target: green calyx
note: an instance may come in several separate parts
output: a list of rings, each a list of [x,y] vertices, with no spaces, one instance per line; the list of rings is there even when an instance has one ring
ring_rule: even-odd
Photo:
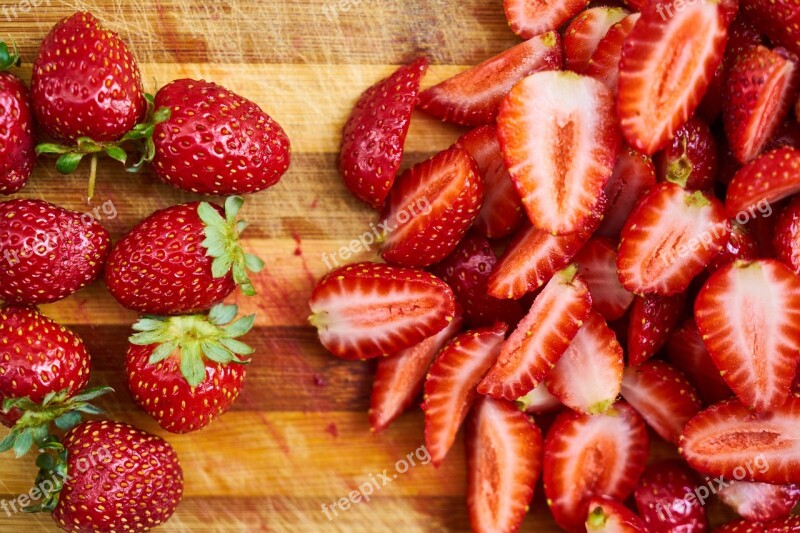
[[[678,158],[670,162],[667,167],[666,174],[666,180],[685,188],[691,175],[693,168],[691,161],[687,154],[687,140],[685,136],[682,140],[683,150],[683,154]]]
[[[599,529],[603,528],[608,520],[608,516],[606,516],[601,506],[597,506],[589,512],[587,519],[587,526],[591,529]]]
[[[564,284],[572,284],[575,278],[578,273],[578,265],[574,263],[568,266],[557,273],[560,278]]]
[[[196,387],[206,380],[205,358],[220,364],[248,364],[250,359],[244,357],[253,354],[253,349],[237,339],[251,330],[255,319],[255,315],[245,316],[237,319],[238,309],[236,305],[219,304],[212,308],[206,316],[202,314],[164,317],[158,316],[144,316],[135,323],[133,329],[137,332],[128,339],[132,344],[141,346],[158,345],[149,357],[148,364],[155,365],[173,355],[179,356],[181,373],[191,387]]]
[[[50,434],[40,446],[40,454],[37,458],[36,465],[40,468],[34,485],[40,493],[41,497],[23,510],[27,513],[52,512],[56,507],[65,481],[68,477],[68,453],[57,437]]]
[[[225,202],[225,217],[223,218],[218,211],[207,202],[202,202],[198,207],[198,214],[205,226],[204,230],[205,238],[201,245],[207,249],[206,255],[214,258],[212,265],[212,274],[214,278],[221,278],[232,272],[235,283],[240,286],[245,295],[252,296],[257,293],[248,275],[248,271],[259,273],[265,266],[264,262],[254,254],[245,253],[240,243],[239,237],[241,233],[247,226],[246,221],[237,221],[236,216],[243,204],[243,198],[236,196],[231,196]]]
[[[50,433],[52,422],[59,429],[66,431],[81,422],[82,414],[98,415],[103,414],[102,410],[89,403],[96,398],[114,390],[109,387],[97,387],[82,392],[70,398],[68,389],[49,393],[39,405],[27,398],[9,398],[4,401],[2,407],[3,412],[7,413],[16,408],[24,412],[10,432],[0,443],[0,453],[13,449],[17,458],[26,454],[35,444],[40,447],[45,443]]]
[[[0,71],[4,71],[12,67],[19,67],[21,64],[21,56],[19,55],[16,43],[12,42],[12,48],[10,51],[8,45],[4,42],[0,41]]]

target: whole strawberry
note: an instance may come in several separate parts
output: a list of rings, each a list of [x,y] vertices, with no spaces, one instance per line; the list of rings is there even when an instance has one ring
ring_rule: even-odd
[[[252,348],[235,339],[250,331],[254,321],[254,315],[236,319],[238,306],[220,304],[211,309],[208,315],[189,315],[169,317],[144,317],[132,327],[139,332],[131,336],[126,358],[126,375],[128,386],[136,403],[151,415],[163,429],[176,433],[185,433],[201,429],[230,408],[242,388],[245,375],[245,366],[250,360],[242,358],[253,352]]]
[[[12,194],[23,188],[31,174],[36,161],[35,140],[33,130],[33,118],[28,89],[20,78],[6,69],[14,65],[19,65],[20,59],[15,50],[11,53],[6,44],[0,41],[0,194]]]
[[[290,165],[290,143],[282,128],[256,104],[212,82],[181,79],[169,83],[158,91],[155,100],[155,109],[170,108],[172,117],[156,126],[154,134],[155,150],[153,165],[156,175],[165,183],[191,192],[224,195],[253,193],[263,190],[277,183]]]
[[[35,305],[54,302],[70,295],[89,284],[99,276],[110,248],[110,236],[107,230],[91,216],[71,211],[41,200],[15,199],[0,202],[0,298],[8,303]]]
[[[192,202],[157,211],[136,226],[116,244],[109,257],[105,272],[105,282],[110,292],[123,306],[141,313],[159,315],[177,315],[203,312],[220,303],[239,285],[247,296],[256,293],[246,271],[259,272],[265,264],[253,255],[245,253],[239,240],[239,233],[247,224],[236,220],[236,215],[244,202],[239,196],[226,199],[224,211],[219,205],[203,202]]]

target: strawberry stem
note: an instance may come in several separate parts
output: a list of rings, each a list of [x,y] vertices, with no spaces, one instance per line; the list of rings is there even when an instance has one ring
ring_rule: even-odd
[[[21,65],[21,56],[19,55],[16,43],[12,41],[13,50],[9,50],[8,45],[4,42],[0,40],[0,71],[8,70],[11,66],[18,67]]]

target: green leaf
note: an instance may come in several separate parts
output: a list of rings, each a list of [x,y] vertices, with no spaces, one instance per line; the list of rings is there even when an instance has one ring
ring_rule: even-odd
[[[155,124],[159,124],[164,122],[168,120],[171,116],[172,109],[168,107],[163,107],[158,109],[153,113],[152,122]]]
[[[75,426],[81,422],[81,416],[79,412],[71,411],[55,419],[55,425],[60,429],[67,431]]]
[[[231,353],[213,342],[206,341],[202,343],[202,351],[208,359],[221,364],[227,364],[231,362],[233,358]]]
[[[174,352],[177,347],[177,341],[168,341],[161,344],[153,351],[148,360],[148,365],[153,365],[158,363],[164,360],[168,357]]]
[[[229,224],[234,224],[236,216],[241,208],[244,202],[243,198],[239,196],[231,196],[226,199],[225,204],[225,209],[226,219]]]
[[[49,434],[49,429],[48,424],[44,424],[32,428],[32,432],[34,441],[37,445],[42,445]]]
[[[42,470],[51,471],[55,468],[55,461],[52,455],[48,453],[44,453],[39,455],[36,461],[36,465]]]
[[[237,354],[244,355],[249,355],[255,351],[249,346],[240,341],[234,339],[228,338],[222,338],[219,342],[228,349],[233,352]]]
[[[146,317],[141,317],[132,327],[133,330],[142,332],[151,331],[161,330],[163,327],[166,319],[162,318]]]
[[[238,312],[238,305],[231,305],[219,304],[211,308],[208,316],[209,320],[213,323],[220,326],[228,323],[235,319]]]
[[[76,142],[79,150],[85,154],[92,153],[96,153],[101,151],[102,147],[89,137],[79,137]]]
[[[265,262],[253,254],[245,253],[244,256],[244,263],[246,268],[252,272],[257,273],[263,270],[265,266]]]
[[[208,202],[201,202],[198,207],[198,215],[205,224],[207,226],[213,226],[218,228],[224,232],[226,228],[225,221],[217,210],[211,206]]]
[[[146,100],[150,105],[154,105],[155,98],[153,94],[147,93],[146,92],[144,96]]]
[[[13,448],[16,458],[20,458],[29,452],[33,444],[33,433],[30,429],[26,429],[21,432],[14,443]]]
[[[206,369],[201,355],[200,344],[195,341],[187,343],[183,346],[181,364],[181,372],[191,387],[195,387],[201,384],[206,379]]]
[[[35,150],[37,155],[50,154],[63,154],[68,152],[72,150],[72,148],[67,146],[51,143],[41,143],[36,146]]]
[[[48,406],[58,393],[60,391],[51,391],[46,394],[41,403],[44,406]]]
[[[75,170],[85,154],[68,153],[63,155],[57,160],[56,164],[56,168],[60,173],[65,174],[70,174]]]
[[[72,398],[73,403],[79,403],[88,402],[93,400],[103,395],[114,392],[114,389],[112,387],[104,386],[99,387],[91,388],[77,395]]]
[[[212,274],[214,278],[220,278],[226,276],[230,272],[232,264],[231,259],[227,254],[216,257],[212,263]]]
[[[245,334],[252,329],[253,325],[254,325],[255,315],[250,315],[241,318],[235,322],[229,325],[224,328],[230,337],[239,337]]]
[[[237,233],[240,234],[247,228],[249,224],[247,221],[242,220],[237,222],[236,227]]]
[[[12,449],[14,446],[15,441],[18,434],[17,430],[12,430],[0,443],[0,453],[2,453]]]
[[[201,245],[207,249],[207,256],[215,257],[219,257],[227,252],[228,246],[228,241],[226,235],[217,228],[211,226],[207,226],[204,231],[206,238]]]
[[[164,333],[161,331],[148,331],[137,333],[129,337],[129,341],[133,344],[140,346],[146,346],[152,344],[159,344],[164,341]]]
[[[155,158],[156,148],[155,143],[152,137],[148,137],[145,143],[145,147],[146,149],[144,158],[146,162],[150,162]]]
[[[97,407],[90,404],[86,404],[76,408],[76,411],[92,415],[101,415],[105,414],[105,410]]]
[[[104,151],[107,155],[113,159],[123,164],[125,164],[127,160],[127,154],[124,149],[117,146],[107,146]]]

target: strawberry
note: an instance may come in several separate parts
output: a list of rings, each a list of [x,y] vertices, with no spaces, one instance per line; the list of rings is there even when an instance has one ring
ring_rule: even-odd
[[[540,2],[535,2],[531,0],[503,0],[504,12],[512,31],[524,39],[529,39],[536,35],[558,28],[583,10],[588,4],[587,0],[569,0],[562,2],[551,0]]]
[[[647,531],[651,533],[669,533],[681,531],[702,533],[708,531],[709,527],[703,502],[696,499],[700,492],[694,493],[698,485],[694,473],[681,462],[673,459],[652,464],[644,471],[634,492],[634,496],[637,508],[646,525]]]
[[[733,219],[743,213],[751,219],[759,216],[756,211],[763,213],[762,206],[773,204],[800,192],[800,150],[796,150],[790,147],[783,147],[763,154],[751,161],[740,169],[734,176],[728,187],[725,206],[728,216]]]
[[[669,181],[691,190],[708,190],[713,188],[718,166],[718,150],[716,142],[707,123],[696,117],[692,117],[679,129],[664,150],[656,155],[655,160],[659,181]]]
[[[435,466],[440,465],[455,440],[458,429],[466,417],[475,399],[477,385],[496,360],[507,329],[505,324],[499,323],[492,327],[470,330],[456,337],[443,348],[432,365],[425,381],[423,409],[425,413],[425,443]]]
[[[383,218],[388,229],[381,255],[387,262],[403,266],[425,267],[440,261],[452,253],[478,215],[483,202],[484,186],[476,164],[462,147],[456,145],[411,168],[399,177],[387,201]]]
[[[479,393],[512,401],[526,394],[537,386],[567,349],[591,311],[591,297],[587,286],[576,273],[577,269],[574,265],[557,273],[539,294],[527,314],[502,346],[498,359],[478,388]]]
[[[700,411],[701,403],[694,388],[682,373],[670,365],[661,361],[654,360],[646,362],[639,366],[626,368],[622,382],[622,396],[642,417],[648,425],[654,429],[659,436],[672,443],[677,444],[685,423]]]
[[[670,363],[683,373],[692,384],[704,403],[711,404],[732,397],[732,392],[720,375],[719,371],[710,356],[695,323],[693,318],[688,318],[679,329],[672,334],[667,345],[667,350]]]
[[[800,487],[794,484],[778,485],[741,481],[729,485],[718,492],[719,498],[741,516],[749,521],[769,521],[782,518],[788,515],[800,500]]]
[[[252,254],[245,253],[239,240],[239,233],[247,224],[235,219],[244,201],[239,197],[228,197],[224,208],[207,202],[193,202],[179,205],[157,211],[138,224],[117,243],[110,254],[105,272],[105,281],[108,289],[122,306],[142,313],[160,315],[195,314],[209,309],[224,300],[239,285],[245,295],[255,295],[255,290],[246,270],[259,272],[265,264]]]
[[[202,80],[180,79],[171,82],[160,89],[155,97],[155,109],[171,109],[169,118],[156,124],[153,136],[154,148],[152,162],[155,175],[165,183],[187,191],[203,194],[226,195],[254,193],[275,185],[290,166],[290,143],[282,128],[255,103],[217,84]]]
[[[729,34],[723,63],[726,71],[730,69],[739,57],[749,51],[753,48],[765,44],[766,40],[758,29],[752,23],[747,14],[746,10],[743,9],[736,17],[729,27]]]
[[[797,197],[781,211],[774,228],[773,244],[777,253],[776,257],[793,270],[796,274],[800,274],[800,197]]]
[[[33,114],[29,92],[23,81],[16,75],[6,70],[13,66],[19,66],[21,61],[16,49],[10,51],[5,43],[0,40],[0,110],[0,144],[3,148],[0,158],[0,194],[9,195],[21,190],[27,182],[33,170],[36,160]]]
[[[745,163],[756,157],[777,130],[797,97],[796,59],[760,45],[748,49],[738,56],[728,72],[723,97],[723,115],[725,130],[734,155],[740,162]]]
[[[731,10],[736,8],[732,0],[720,2],[702,0],[673,11],[673,5],[651,2],[643,9],[641,17],[625,40],[619,70],[618,110],[622,131],[627,142],[635,149],[649,155],[663,148],[692,114],[699,104],[723,56]]]
[[[711,261],[709,265],[708,270],[712,272],[733,261],[738,260],[749,260],[756,259],[759,254],[758,244],[748,228],[734,221],[731,225],[731,231],[729,240],[722,252]]]
[[[415,345],[445,328],[454,318],[457,309],[453,292],[443,281],[430,274],[418,270],[373,263],[359,263],[345,266],[331,272],[319,281],[311,296],[309,304],[312,312],[309,321],[317,328],[323,346],[336,356],[348,359],[364,359],[397,352]]]
[[[605,36],[611,27],[626,17],[628,11],[622,8],[598,6],[587,9],[574,18],[569,24],[564,32],[565,68],[577,73],[584,73],[599,43]]]
[[[483,205],[474,224],[475,228],[482,234],[491,239],[502,238],[514,232],[522,223],[525,218],[523,207],[512,181],[505,166],[497,134],[496,126],[492,125],[478,128],[462,136],[458,142],[475,161],[485,185],[485,195]]]
[[[623,351],[614,333],[599,314],[590,311],[588,317],[567,349],[547,376],[546,381],[548,390],[566,406],[581,413],[592,414],[605,413],[620,393],[624,366]]]
[[[479,533],[518,530],[525,515],[534,493],[534,487],[541,473],[543,442],[541,431],[529,417],[507,402],[482,397],[476,401],[469,419],[465,435],[468,477],[467,500],[472,530]]]
[[[683,315],[687,298],[685,294],[680,293],[673,296],[663,297],[653,295],[635,298],[631,312],[627,346],[629,351],[629,364],[634,365],[639,365],[654,355],[660,350],[667,341],[672,330],[679,322]]]
[[[559,400],[548,391],[545,381],[544,381],[524,396],[517,399],[515,403],[522,410],[528,413],[535,414],[543,414],[558,411],[562,406]]]
[[[506,98],[498,116],[498,134],[506,163],[530,220],[537,228],[556,234],[567,234],[579,231],[590,217],[612,172],[619,145],[613,94],[597,80],[569,72],[540,72],[530,76],[515,86]]]
[[[608,202],[607,214],[597,232],[600,235],[617,239],[631,213],[645,193],[656,183],[655,168],[651,158],[643,155],[628,147],[624,147],[620,152],[611,176],[604,189]]]
[[[593,309],[607,320],[616,320],[622,317],[634,299],[634,295],[626,290],[621,284],[617,275],[616,262],[617,257],[615,244],[609,239],[599,237],[588,241],[575,258],[578,268],[578,273],[588,286],[591,294]]]
[[[471,127],[494,123],[502,100],[515,84],[530,74],[545,70],[559,70],[562,65],[561,39],[557,32],[549,31],[534,37],[420,93],[418,107],[427,113],[442,120],[464,126]]]
[[[728,240],[730,230],[723,206],[717,199],[700,191],[692,192],[672,183],[662,183],[653,188],[640,202],[628,219],[622,234],[617,263],[620,279],[627,290],[638,294],[647,293],[667,296],[685,291],[694,277],[702,272],[711,260],[718,255]]]
[[[647,533],[645,522],[626,507],[620,503],[612,499],[604,497],[593,497],[589,502],[589,513],[586,520],[585,526],[588,533]]]
[[[763,151],[770,151],[774,149],[787,146],[796,149],[800,148],[800,125],[796,122],[795,117],[790,114],[788,118],[782,122],[765,146]]]
[[[399,69],[389,77],[377,83],[365,91],[356,104],[343,130],[338,167],[346,187],[358,198],[375,208],[382,206],[393,184],[402,159],[404,143],[410,123],[411,114],[417,102],[420,82],[429,64],[427,58],[419,58],[410,64]]]
[[[778,45],[786,47],[796,54],[800,54],[800,27],[798,23],[800,19],[800,5],[794,0],[742,0],[741,5],[743,16]]]
[[[714,533],[796,533],[800,532],[800,516],[796,515],[792,515],[787,517],[768,522],[751,522],[746,520],[742,520],[728,523],[714,530]]]
[[[593,497],[603,495],[621,501],[630,494],[644,469],[648,451],[648,438],[644,424],[634,410],[623,402],[618,402],[605,414],[594,416],[565,411],[558,416],[548,432],[544,446],[544,489],[548,504],[557,524],[567,531],[583,531],[583,525],[589,511],[589,503]]]
[[[13,199],[0,203],[0,298],[9,303],[25,305],[36,305],[58,301],[74,293],[94,281],[100,274],[110,249],[110,234],[93,217],[68,210],[41,200]]]
[[[775,260],[761,260],[752,262],[738,261],[721,268],[711,276],[697,297],[695,304],[695,321],[711,356],[726,382],[744,404],[760,412],[772,411],[784,403],[789,393],[796,369],[800,347],[800,279],[787,267]]]
[[[378,359],[377,366],[372,388],[371,405],[369,412],[370,427],[373,432],[380,432],[387,428],[390,423],[412,405],[422,390],[424,381],[430,367],[436,356],[446,343],[460,331],[462,323],[461,312],[457,311],[455,317],[445,328],[415,345],[383,358]]]
[[[497,260],[491,245],[485,238],[473,233],[468,235],[448,258],[434,266],[431,271],[449,285],[453,290],[456,298],[463,308],[465,322],[468,327],[492,326],[497,320],[513,326],[525,315],[519,302],[512,300],[501,300],[490,296],[487,292],[488,281]]]
[[[595,78],[603,83],[616,95],[618,88],[619,64],[625,39],[641,16],[638,12],[629,15],[611,27],[599,42],[582,74]]]

